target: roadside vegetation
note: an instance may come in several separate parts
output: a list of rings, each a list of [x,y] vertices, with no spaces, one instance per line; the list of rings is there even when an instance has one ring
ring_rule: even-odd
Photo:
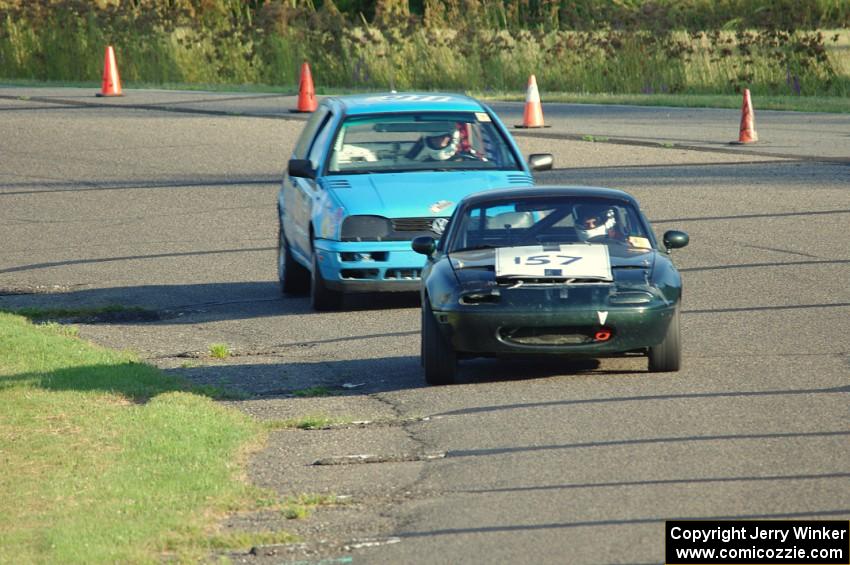
[[[332,506],[345,503],[345,499],[341,499],[335,495],[320,494],[312,493],[299,494],[301,495],[287,497],[281,509],[283,516],[287,519],[303,519],[308,517],[313,509],[322,506]]]
[[[320,397],[333,396],[334,392],[325,386],[314,386],[305,389],[301,389],[293,391],[293,396],[298,397]]]
[[[104,45],[114,45],[123,81],[150,84],[264,84],[295,90],[302,61],[310,61],[317,89],[442,89],[489,93],[522,93],[532,72],[545,92],[647,96],[735,94],[747,87],[757,96],[846,98],[850,81],[850,6],[845,0],[622,0],[510,0],[173,0],[165,3],[142,0],[0,0],[0,78],[63,81],[98,80],[102,71]]]
[[[309,415],[304,417],[282,420],[273,420],[264,422],[264,426],[270,430],[296,429],[303,430],[315,430],[328,429],[346,425],[352,423],[352,420],[348,419],[333,418],[322,415]]]
[[[209,346],[209,352],[212,357],[218,359],[225,359],[231,356],[232,353],[229,347],[226,343],[214,343]]]
[[[11,312],[25,317],[34,321],[57,321],[88,322],[109,321],[151,319],[157,317],[155,312],[136,306],[129,307],[117,304],[98,307],[58,308],[22,308]]]
[[[248,453],[260,444],[267,428],[244,414],[215,404],[213,389],[196,389],[139,361],[131,353],[111,351],[89,344],[56,322],[36,325],[18,315],[0,313],[0,487],[0,537],[5,557],[20,563],[145,563],[166,560],[195,561],[215,550],[244,548],[263,543],[286,543],[295,539],[285,531],[256,534],[220,534],[214,529],[217,519],[230,512],[283,504],[248,484],[240,478]]]

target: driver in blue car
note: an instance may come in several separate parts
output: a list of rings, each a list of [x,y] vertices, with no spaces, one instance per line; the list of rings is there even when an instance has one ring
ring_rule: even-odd
[[[459,130],[455,129],[453,131],[426,136],[421,137],[414,145],[408,154],[409,158],[420,161],[443,161],[450,160],[458,154],[461,144],[461,136]]]

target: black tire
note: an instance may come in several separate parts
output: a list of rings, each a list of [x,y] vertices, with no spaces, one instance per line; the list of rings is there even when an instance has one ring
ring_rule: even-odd
[[[312,264],[312,270],[310,276],[310,297],[312,307],[317,311],[331,311],[341,309],[343,297],[342,293],[328,288],[321,274],[318,263],[317,255],[314,250]]]
[[[681,365],[681,336],[680,338],[679,308],[677,307],[669,324],[666,336],[662,342],[656,346],[649,348],[648,355],[648,370],[651,372],[675,372],[679,370]]]
[[[279,230],[278,250],[278,272],[281,292],[284,294],[304,294],[309,290],[310,284],[310,275],[309,271],[297,262],[292,255],[282,229]]]
[[[424,368],[426,382],[431,385],[446,385],[455,383],[457,368],[457,356],[451,345],[439,329],[438,324],[432,311],[428,297],[424,297],[422,306],[421,361]]]

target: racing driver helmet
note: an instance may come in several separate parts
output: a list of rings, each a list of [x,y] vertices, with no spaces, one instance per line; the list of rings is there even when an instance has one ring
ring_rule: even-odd
[[[457,153],[460,143],[460,133],[456,128],[453,131],[422,137],[422,148],[415,158],[418,160],[429,160],[444,161],[450,159]]]
[[[615,228],[617,224],[616,215],[615,211],[609,206],[596,204],[581,204],[574,206],[573,212],[575,227],[578,236],[581,241],[588,241],[594,238],[604,236],[608,236]]]

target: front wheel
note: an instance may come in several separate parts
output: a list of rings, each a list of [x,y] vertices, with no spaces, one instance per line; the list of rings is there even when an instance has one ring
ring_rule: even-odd
[[[317,255],[314,250],[313,256],[311,277],[310,278],[310,292],[311,304],[314,309],[318,311],[329,311],[341,309],[343,296],[342,293],[328,288],[323,278],[319,267]]]
[[[679,316],[679,308],[677,307],[669,324],[666,336],[660,344],[649,348],[648,355],[648,370],[651,372],[674,372],[679,370],[681,365],[681,346]]]
[[[424,367],[426,382],[431,385],[446,385],[455,383],[457,367],[457,355],[449,342],[440,330],[438,324],[431,308],[430,301],[427,296],[423,298],[422,310],[421,349],[421,360]]]
[[[278,258],[278,272],[281,292],[284,294],[300,294],[304,293],[308,290],[310,282],[309,277],[309,272],[293,258],[289,245],[281,229],[279,233]]]

